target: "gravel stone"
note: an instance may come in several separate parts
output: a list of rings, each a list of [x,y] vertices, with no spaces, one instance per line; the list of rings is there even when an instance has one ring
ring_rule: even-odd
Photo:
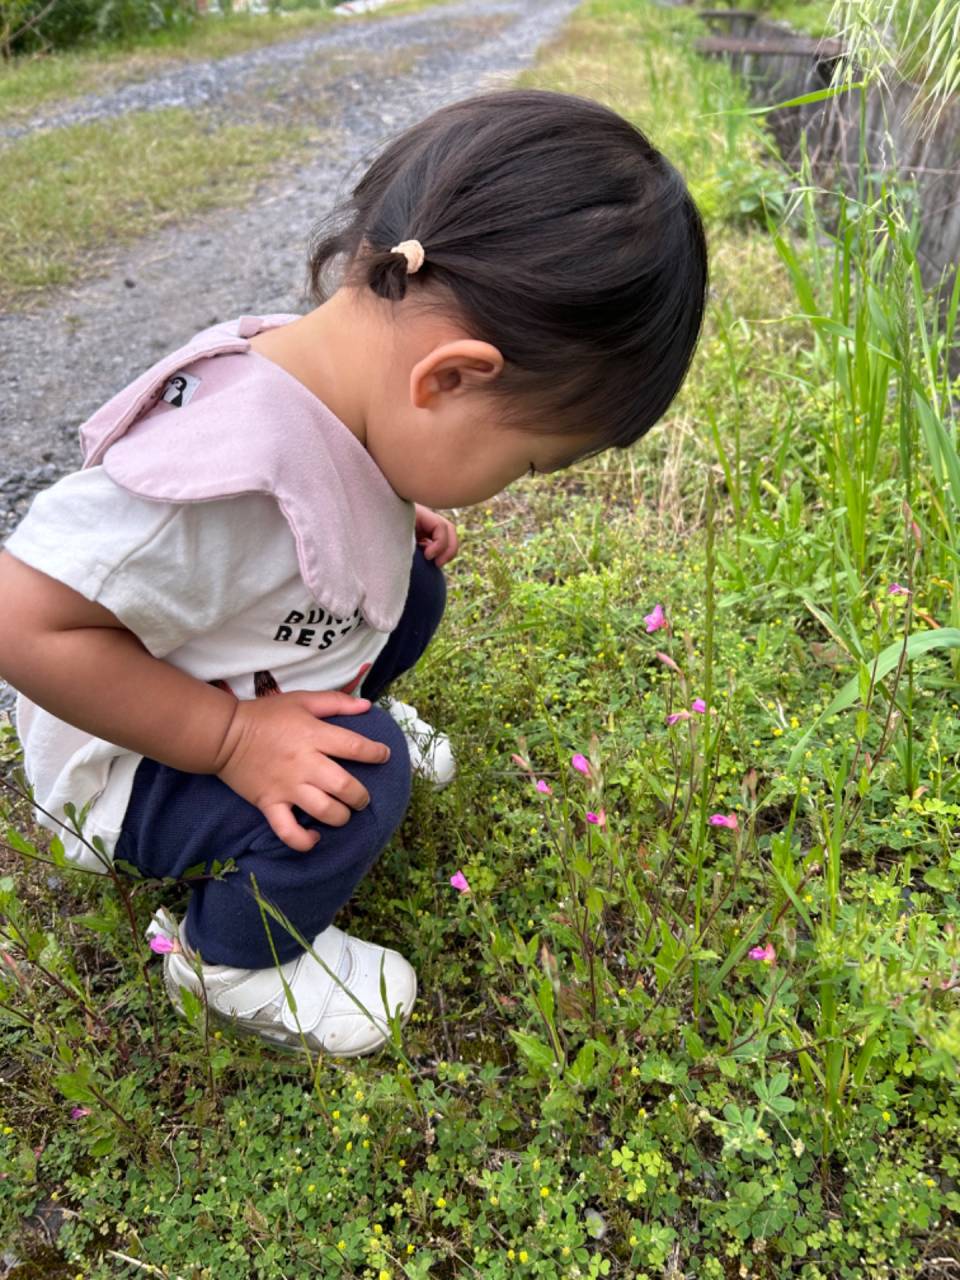
[[[313,160],[259,185],[254,198],[245,206],[212,211],[101,254],[96,277],[83,284],[51,290],[19,312],[0,313],[0,541],[18,524],[35,494],[81,464],[77,428],[93,411],[166,352],[177,348],[203,327],[243,313],[305,312],[312,306],[304,291],[309,230],[362,173],[366,161],[392,136],[444,104],[485,89],[508,86],[575,8],[578,0],[463,0],[413,14],[360,22],[345,18],[303,38],[206,63],[195,63],[104,94],[83,97],[0,132],[0,138],[180,104],[209,112],[217,119],[276,120],[278,108],[302,121],[305,114],[323,135]],[[0,681],[0,707],[10,705],[11,694]]]

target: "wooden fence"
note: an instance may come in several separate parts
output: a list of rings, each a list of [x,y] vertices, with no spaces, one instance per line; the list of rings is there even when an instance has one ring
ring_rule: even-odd
[[[960,104],[955,100],[945,105],[934,128],[925,133],[910,112],[918,91],[915,86],[889,75],[887,88],[875,85],[868,90],[864,114],[867,152],[873,172],[894,172],[915,185],[920,221],[918,255],[925,284],[933,285],[945,274],[949,288],[960,259]],[[787,27],[743,10],[700,10],[710,33],[699,43],[702,52],[727,58],[749,83],[754,99],[768,103],[792,99],[829,85],[837,60],[845,57],[841,42],[800,36]],[[805,134],[815,179],[822,187],[855,190],[860,141],[861,90],[854,90],[824,102],[772,112],[766,117],[784,155],[793,165],[799,162],[801,134]]]

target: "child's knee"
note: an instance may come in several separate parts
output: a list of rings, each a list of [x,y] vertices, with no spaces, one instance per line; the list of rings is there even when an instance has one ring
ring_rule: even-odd
[[[388,761],[378,764],[364,764],[344,759],[338,762],[358,778],[370,795],[369,809],[383,832],[392,832],[401,820],[409,802],[412,772],[408,747],[402,731],[390,715],[380,707],[374,705],[368,712],[354,716],[332,717],[331,722],[374,741],[384,743],[391,750]]]
[[[411,576],[410,595],[416,602],[418,620],[429,628],[430,633],[436,630],[443,615],[446,601],[446,582],[444,573],[434,562],[427,559],[420,547],[414,557]]]

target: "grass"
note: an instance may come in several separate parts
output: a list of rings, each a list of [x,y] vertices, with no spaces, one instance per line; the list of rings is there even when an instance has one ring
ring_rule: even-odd
[[[0,1231],[45,1276],[99,1279],[134,1271],[195,1280],[312,1275],[383,1279],[484,1276],[844,1280],[951,1276],[960,1270],[957,1058],[960,1053],[960,742],[958,694],[956,385],[942,367],[954,330],[921,293],[893,191],[868,190],[863,205],[824,192],[841,228],[832,241],[811,198],[792,194],[755,127],[733,112],[744,99],[726,70],[689,53],[696,20],[686,13],[619,0],[589,0],[528,78],[605,97],[642,124],[693,184],[708,218],[713,282],[707,327],[687,385],[667,417],[636,450],[592,460],[559,477],[522,482],[488,506],[459,514],[465,546],[450,575],[449,616],[425,660],[397,691],[453,735],[461,769],[447,792],[417,788],[405,826],[337,923],[407,954],[421,975],[419,1005],[402,1036],[374,1059],[293,1063],[206,1025],[201,1010],[179,1023],[164,1000],[140,935],[158,900],[180,915],[185,886],[93,878],[63,867],[19,800],[11,799],[0,894],[4,941],[0,1004],[5,1114],[0,1130]],[[789,212],[772,234],[763,213]],[[63,1214],[55,1243],[41,1228]],[[449,886],[462,869],[471,893]]]

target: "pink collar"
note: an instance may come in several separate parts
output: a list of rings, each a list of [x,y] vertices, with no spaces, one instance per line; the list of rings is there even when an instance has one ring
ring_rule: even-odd
[[[256,492],[272,493],[291,527],[303,579],[317,603],[338,617],[348,616],[358,609],[376,631],[394,630],[406,600],[414,542],[414,507],[396,494],[354,433],[296,378],[250,347],[249,336],[300,318],[294,313],[248,316],[211,326],[146,371],[99,409],[80,429],[85,467],[101,464],[113,481],[138,497],[167,502],[198,502]]]

